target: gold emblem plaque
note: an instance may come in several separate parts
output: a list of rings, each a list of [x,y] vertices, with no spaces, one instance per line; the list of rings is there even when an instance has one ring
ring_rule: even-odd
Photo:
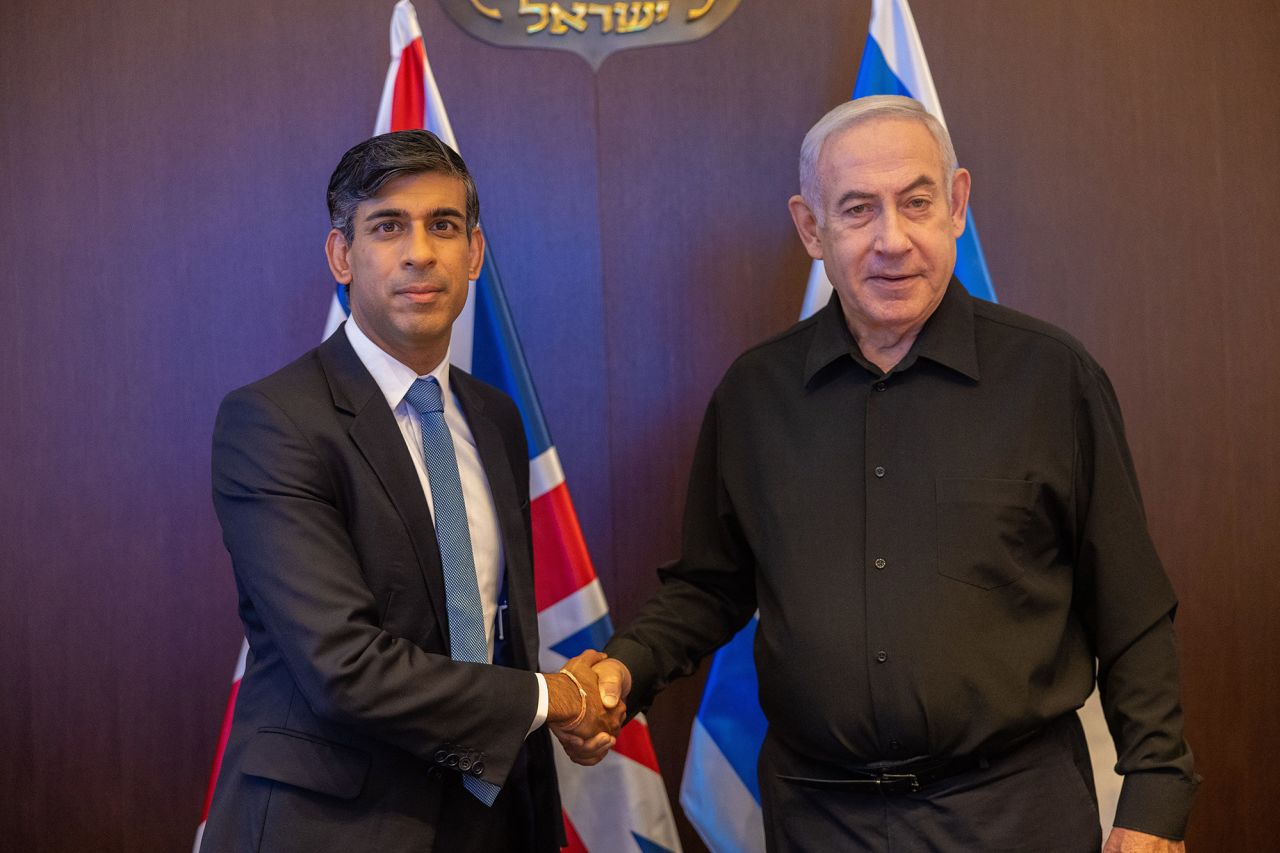
[[[581,55],[596,71],[609,55],[620,50],[693,41],[711,33],[736,10],[740,0],[651,0],[603,3],[569,2],[529,2],[525,0],[440,0],[441,4],[458,25],[475,37],[498,46],[565,50]]]

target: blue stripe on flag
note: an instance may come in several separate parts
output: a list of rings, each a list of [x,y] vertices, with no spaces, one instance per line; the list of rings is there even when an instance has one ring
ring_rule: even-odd
[[[714,657],[703,698],[697,717],[745,786],[759,803],[761,798],[756,769],[758,754],[764,738],[767,724],[759,705],[758,689],[753,652],[757,621],[755,617],[725,646]]]
[[[610,618],[607,614],[594,622],[551,646],[552,650],[566,658],[571,658],[589,649],[602,649],[612,635],[613,630]]]
[[[490,247],[486,244],[482,272],[475,285],[476,289],[472,363],[472,374],[504,391],[515,400],[523,420],[529,447],[530,458],[536,458],[551,447],[551,439],[515,327]]]
[[[673,853],[670,849],[640,835],[633,831],[632,836],[636,843],[641,853]]]
[[[957,256],[954,275],[973,296],[993,302],[997,302],[991,278],[979,240],[971,206],[966,212],[966,227],[964,232],[957,240]]]
[[[853,92],[853,99],[869,95],[898,95],[908,97],[914,97],[890,67],[878,42],[872,36],[867,37]]]

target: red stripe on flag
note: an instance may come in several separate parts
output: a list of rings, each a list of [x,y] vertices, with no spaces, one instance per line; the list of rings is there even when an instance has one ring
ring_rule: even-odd
[[[561,849],[562,853],[567,850],[570,853],[589,853],[585,845],[577,833],[575,828],[569,818],[567,813],[563,813],[566,836],[566,843]]]
[[[633,720],[626,725],[620,731],[613,749],[617,753],[630,759],[646,767],[655,773],[659,773],[659,768],[647,727],[637,720]]]
[[[425,128],[425,66],[426,58],[424,44],[422,38],[418,37],[408,44],[402,53],[393,91],[390,131]]]
[[[241,681],[237,679],[232,683],[224,714],[202,811],[201,816],[201,823],[207,820],[210,807],[230,733],[234,716],[234,710]]]
[[[574,593],[595,579],[596,575],[584,542],[567,486],[563,482],[532,502],[531,509],[535,577],[536,607],[541,611]]]

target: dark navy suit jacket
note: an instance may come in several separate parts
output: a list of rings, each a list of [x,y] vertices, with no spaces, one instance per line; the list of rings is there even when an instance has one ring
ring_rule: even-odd
[[[431,851],[437,826],[450,818],[439,809],[448,776],[465,771],[502,786],[515,766],[517,783],[531,786],[536,849],[556,850],[563,831],[549,736],[544,728],[525,737],[537,699],[538,645],[529,511],[527,446],[518,410],[505,394],[452,367],[450,383],[468,419],[495,503],[503,544],[511,623],[509,650],[513,668],[454,661],[450,658],[444,584],[432,519],[404,439],[380,390],[340,330],[315,350],[263,380],[228,394],[217,415],[212,456],[214,502],[235,571],[240,611],[250,648],[232,728],[203,840],[202,851],[379,851]]]

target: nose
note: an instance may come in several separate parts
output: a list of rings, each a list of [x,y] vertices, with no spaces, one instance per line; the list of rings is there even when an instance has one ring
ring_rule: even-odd
[[[881,254],[892,255],[900,255],[909,252],[912,245],[906,230],[907,224],[900,213],[896,208],[889,206],[880,218],[879,228],[875,243],[875,250]]]
[[[434,245],[426,226],[421,223],[414,223],[410,229],[409,236],[405,243],[405,248],[401,264],[406,268],[426,268],[432,266],[435,261]]]

